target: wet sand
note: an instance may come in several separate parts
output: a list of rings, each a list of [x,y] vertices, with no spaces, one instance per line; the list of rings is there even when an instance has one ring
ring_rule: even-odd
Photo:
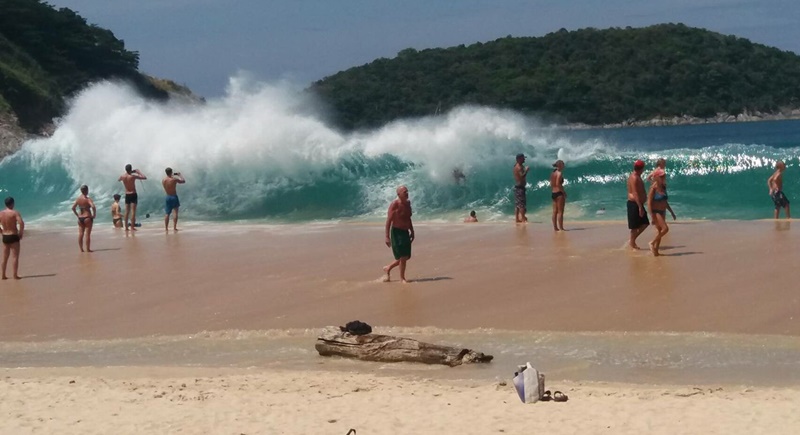
[[[182,232],[165,234],[156,222],[126,236],[124,231],[100,227],[94,234],[94,253],[79,253],[76,229],[42,231],[32,227],[23,241],[20,273],[25,279],[0,282],[0,341],[37,341],[59,339],[100,339],[195,333],[201,331],[240,329],[249,330],[322,327],[359,319],[374,325],[555,331],[707,331],[733,333],[800,335],[800,293],[796,292],[800,262],[798,223],[785,221],[676,222],[662,244],[663,256],[654,259],[647,251],[632,252],[624,248],[628,233],[624,223],[568,223],[569,232],[554,234],[546,224],[417,224],[417,238],[407,274],[413,283],[381,283],[382,267],[391,260],[391,251],[384,245],[382,224],[318,224],[273,226],[219,225],[188,225]],[[640,239],[640,246],[646,246],[654,231],[649,228]]]

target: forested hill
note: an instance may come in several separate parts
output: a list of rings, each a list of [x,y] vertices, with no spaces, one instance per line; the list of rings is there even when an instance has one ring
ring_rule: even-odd
[[[29,132],[37,132],[54,117],[62,114],[66,98],[92,81],[111,78],[123,79],[133,83],[145,96],[164,99],[168,94],[158,84],[138,71],[138,53],[126,50],[123,41],[116,38],[112,32],[94,25],[87,24],[86,20],[68,8],[56,9],[41,0],[0,0],[0,116],[11,113],[16,116],[21,126]]]
[[[753,43],[745,39],[678,24],[664,24],[643,28],[584,29],[575,31],[561,30],[542,37],[507,37],[486,43],[424,50],[405,49],[392,59],[381,58],[365,65],[343,71],[314,83],[311,88],[331,106],[335,123],[346,129],[378,126],[395,119],[431,115],[465,103],[511,109],[528,114],[542,116],[551,121],[595,125],[673,116],[710,117],[722,112],[734,115],[746,112],[774,113],[783,109],[800,107],[800,57],[793,53]]]

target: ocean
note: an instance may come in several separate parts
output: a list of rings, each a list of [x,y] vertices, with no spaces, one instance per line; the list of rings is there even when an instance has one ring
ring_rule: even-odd
[[[146,173],[148,180],[139,183],[139,217],[163,215],[163,191],[159,183],[168,165],[186,176],[187,183],[179,188],[182,219],[192,221],[237,221],[283,223],[315,221],[380,221],[397,185],[407,184],[417,220],[458,222],[472,209],[481,220],[508,220],[513,215],[512,168],[516,153],[525,153],[532,168],[528,178],[529,215],[536,221],[549,220],[550,206],[548,178],[553,160],[564,159],[567,196],[566,220],[624,220],[625,180],[635,159],[644,159],[651,168],[658,157],[667,158],[671,205],[681,219],[770,219],[773,208],[765,183],[778,159],[787,163],[784,189],[791,200],[800,189],[800,177],[792,175],[800,164],[800,120],[617,129],[566,130],[549,126],[512,112],[480,107],[463,107],[441,116],[395,122],[377,130],[343,133],[328,125],[324,108],[308,96],[280,86],[257,84],[233,78],[226,96],[201,105],[161,104],[144,100],[119,83],[99,83],[77,95],[51,137],[27,142],[19,152],[0,161],[0,190],[16,199],[17,208],[28,221],[47,226],[73,225],[70,208],[81,184],[87,184],[101,214],[108,214],[113,193],[124,193],[118,178],[127,162]]]

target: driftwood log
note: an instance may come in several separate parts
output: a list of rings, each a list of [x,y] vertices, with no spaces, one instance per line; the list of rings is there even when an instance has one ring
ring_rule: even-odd
[[[368,361],[391,362],[417,362],[429,364],[444,364],[452,367],[468,363],[486,363],[492,360],[493,356],[467,349],[430,344],[411,339],[377,334],[355,335],[342,331],[337,327],[325,327],[318,338],[315,347],[319,354],[323,356],[338,356],[354,358]]]

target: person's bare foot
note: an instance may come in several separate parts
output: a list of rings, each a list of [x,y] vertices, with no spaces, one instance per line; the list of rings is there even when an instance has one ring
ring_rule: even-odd
[[[91,253],[95,251],[92,250],[87,248],[87,252]]]
[[[80,248],[80,250],[82,253],[85,252],[83,248]]]
[[[21,280],[22,278],[18,276],[14,276],[14,279],[17,280]]]
[[[641,249],[638,245],[634,244],[628,243],[628,246],[633,250],[641,250]]]
[[[2,280],[7,280],[8,279],[7,276],[3,275],[2,278]]]
[[[174,228],[173,230],[174,232],[178,232],[180,230],[178,228]]]
[[[384,266],[383,269],[383,270],[385,273],[383,277],[383,282],[391,282],[390,273],[388,266]]]
[[[404,284],[409,284],[409,281],[405,280],[407,279],[403,279],[400,281]]]
[[[654,242],[649,242],[650,251],[652,252],[654,256],[658,256],[660,255],[657,248],[653,243]]]

